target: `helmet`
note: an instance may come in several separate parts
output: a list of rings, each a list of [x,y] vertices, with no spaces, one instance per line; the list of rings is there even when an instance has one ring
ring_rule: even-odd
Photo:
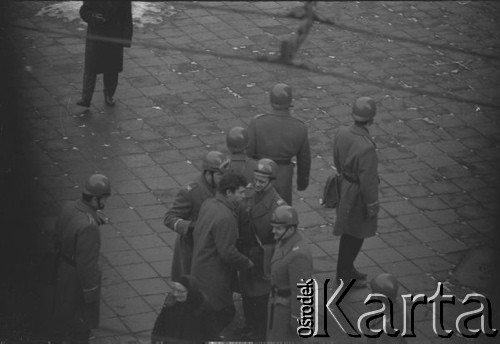
[[[93,174],[88,178],[82,191],[82,193],[87,195],[99,197],[105,196],[109,196],[111,193],[111,188],[109,180],[107,177],[101,174]]]
[[[399,284],[395,277],[391,274],[387,273],[381,273],[372,279],[370,283],[371,290],[375,293],[379,293],[387,296],[390,298],[395,298],[397,295]]]
[[[376,113],[376,106],[375,102],[372,98],[368,97],[360,97],[354,102],[352,109],[352,116],[355,121],[364,122],[371,121],[369,120],[373,119]]]
[[[228,149],[231,153],[235,153],[243,151],[247,147],[248,143],[248,135],[247,130],[242,127],[237,126],[229,130],[226,136],[226,144]]]
[[[292,207],[288,205],[281,205],[276,208],[273,213],[271,220],[271,224],[277,225],[294,226],[298,226],[298,215],[296,210]]]
[[[269,178],[270,179],[275,179],[276,177],[276,173],[278,166],[273,160],[265,158],[263,158],[258,161],[256,166],[254,170],[254,173],[263,175]]]
[[[215,172],[225,173],[230,161],[226,156],[226,155],[221,152],[217,151],[210,151],[205,157],[203,161],[202,167],[204,171],[208,171]]]
[[[271,104],[274,109],[287,109],[291,107],[292,99],[292,90],[290,86],[286,84],[282,83],[277,83],[279,84],[274,85],[270,93],[270,100]]]

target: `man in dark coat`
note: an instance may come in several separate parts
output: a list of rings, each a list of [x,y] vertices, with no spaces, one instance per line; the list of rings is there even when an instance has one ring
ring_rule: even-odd
[[[334,227],[334,234],[341,236],[339,245],[337,269],[337,280],[342,279],[347,283],[352,279],[357,280],[353,287],[365,287],[366,275],[356,270],[354,266],[354,262],[362,246],[364,239],[375,235],[377,228],[377,215],[379,210],[378,193],[379,178],[377,170],[378,160],[375,148],[375,144],[370,138],[368,128],[373,122],[376,111],[376,106],[374,100],[368,97],[361,97],[356,100],[353,106],[352,113],[354,124],[348,127],[341,127],[335,136],[333,147],[333,157],[340,179],[340,197],[337,209],[337,217]]]
[[[202,167],[203,171],[196,179],[178,192],[171,207],[167,211],[164,218],[164,225],[179,234],[176,239],[171,272],[171,276],[172,280],[177,281],[182,276],[190,273],[191,264],[193,249],[193,231],[202,203],[207,199],[215,196],[215,191],[219,182],[227,167],[229,161],[223,153],[216,151],[210,151],[204,158]]]
[[[252,261],[237,250],[236,245],[238,237],[238,231],[237,212],[245,191],[246,179],[240,174],[225,174],[220,181],[216,197],[206,200],[203,204],[193,233],[194,241],[194,247],[191,273],[198,281],[201,289],[207,296],[208,302],[215,311],[217,334],[221,332],[233,319],[236,311],[232,295],[237,279],[237,270],[250,269],[253,265]]]
[[[303,191],[308,187],[311,162],[311,155],[307,128],[303,122],[291,116],[290,109],[292,105],[292,90],[290,86],[281,83],[275,85],[270,92],[270,100],[273,112],[269,114],[259,115],[251,120],[248,127],[249,143],[246,154],[251,158],[258,159],[267,158],[275,161],[278,165],[275,187],[279,194],[288,204],[292,205],[292,184],[294,164],[292,158],[296,157],[297,169],[297,191]]]
[[[123,0],[125,1],[84,1],[80,9],[80,17],[88,24],[85,51],[85,60],[82,93],[82,99],[76,104],[87,108],[90,106],[96,82],[97,74],[103,73],[104,91],[103,89],[105,103],[109,106],[114,106],[114,101],[113,97],[117,87],[118,81],[118,75],[123,69],[123,47],[130,47],[133,31],[131,1]]]
[[[298,283],[302,280],[308,280],[312,278],[313,268],[312,256],[308,245],[304,238],[298,231],[298,216],[295,209],[287,205],[283,205],[276,208],[271,219],[274,237],[277,243],[271,262],[271,296],[269,302],[269,324],[267,330],[266,340],[270,342],[293,342],[303,340],[297,335],[298,321],[301,316],[301,303],[297,297],[299,293]]]
[[[270,263],[275,243],[271,223],[271,215],[278,206],[286,204],[276,191],[273,185],[278,167],[275,162],[269,159],[260,159],[254,171],[254,179],[253,192],[246,200],[240,215],[240,231],[239,248],[241,252],[251,258],[255,265],[253,269],[241,271],[239,275],[239,289],[242,296],[242,302],[245,319],[245,325],[240,332],[245,339],[256,341],[264,341],[266,335],[268,298],[271,289],[270,278]]]
[[[63,340],[81,343],[89,343],[90,329],[98,327],[99,317],[101,274],[98,263],[101,240],[98,226],[104,223],[103,219],[98,215],[97,210],[103,209],[111,190],[109,181],[104,175],[96,174],[89,177],[82,192],[82,198],[78,201],[66,203],[57,221],[55,234],[58,259],[54,296],[53,320],[54,324],[54,340]]]

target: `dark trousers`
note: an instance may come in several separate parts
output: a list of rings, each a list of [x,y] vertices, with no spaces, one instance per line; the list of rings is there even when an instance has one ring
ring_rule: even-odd
[[[236,306],[232,305],[225,308],[215,311],[215,322],[216,332],[220,337],[221,332],[231,323],[235,315],[236,311],[235,307]]]
[[[256,336],[256,340],[265,340],[266,333],[268,304],[269,294],[267,294],[260,296],[243,296],[242,299],[243,312],[245,317],[245,323],[246,327],[250,329]]]
[[[340,238],[337,266],[337,278],[351,278],[352,271],[354,268],[354,262],[361,249],[364,239],[355,237],[347,234],[342,234]]]
[[[97,74],[84,73],[83,77],[82,96],[82,101],[85,103],[90,104],[92,99],[96,83]],[[116,91],[118,82],[118,73],[103,73],[103,77],[104,87],[103,91],[105,95],[113,97]]]

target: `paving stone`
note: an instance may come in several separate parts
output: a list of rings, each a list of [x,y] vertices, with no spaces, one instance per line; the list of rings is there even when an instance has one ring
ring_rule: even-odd
[[[413,245],[412,245],[396,247],[397,250],[408,259],[412,260],[416,258],[426,257],[430,257],[435,256],[436,253],[426,245],[422,244],[415,244]]]
[[[152,190],[165,189],[170,189],[177,188],[180,186],[173,178],[169,177],[159,177],[155,178],[144,178],[143,181],[146,186],[150,189]]]
[[[113,251],[121,251],[130,249],[130,247],[127,242],[123,239],[118,237],[114,237],[116,238],[111,238],[106,240],[102,240],[101,251],[103,253]]]
[[[169,247],[163,246],[156,246],[158,247],[143,248],[137,251],[147,262],[153,262],[167,260],[171,260],[173,257],[173,249]]]
[[[434,241],[428,243],[428,244],[432,249],[441,254],[447,254],[467,250],[467,246],[465,245],[461,242],[454,239],[448,239],[444,240]]]
[[[134,236],[149,235],[153,233],[153,232],[142,220],[140,221],[135,221],[119,223],[115,225],[118,232],[121,236],[127,237]]]
[[[138,249],[139,249],[164,246],[164,244],[160,238],[157,234],[150,234],[152,235],[130,236],[126,238],[126,239],[133,248],[137,250]]]
[[[383,248],[379,249],[375,249],[363,252],[375,262],[379,264],[391,262],[401,261],[404,260],[404,257],[398,253],[395,249],[391,248]]]
[[[425,187],[418,185],[401,185],[403,186],[399,186],[395,187],[398,193],[406,197],[414,198],[419,197],[423,197],[429,195],[429,189],[428,191]]]
[[[137,291],[139,295],[143,296],[164,293],[168,290],[168,286],[166,282],[161,278],[154,278],[152,279],[147,279],[131,281],[129,282],[133,288]]]
[[[139,256],[135,250],[126,250],[128,251],[109,252],[103,253],[106,258],[110,264],[114,266],[125,265],[136,263],[144,263],[143,259]]]
[[[129,194],[125,194],[122,196],[123,198],[130,206],[135,207],[143,206],[148,205],[153,205],[158,203],[159,202],[157,198],[152,194],[149,192],[145,192],[143,193]]]
[[[429,273],[446,270],[447,271],[451,269],[452,265],[444,259],[440,257],[435,256],[433,257],[417,258],[413,260],[413,263],[420,267],[424,272]]]
[[[459,219],[458,215],[455,211],[451,209],[446,209],[448,210],[443,210],[425,211],[424,214],[431,220],[439,225],[443,225],[453,223],[455,222]]]
[[[379,237],[388,245],[393,248],[415,244],[421,243],[415,236],[413,236],[411,231],[405,231],[394,232],[385,234],[379,234]]]
[[[451,239],[448,234],[444,231],[437,227],[428,227],[430,228],[417,229],[413,229],[410,233],[421,241],[421,242],[429,244],[431,242]]]
[[[411,230],[411,229],[427,227],[428,227],[434,224],[424,215],[422,214],[412,214],[408,215],[396,216],[396,220],[400,223],[406,228]]]
[[[138,313],[121,318],[121,319],[129,329],[133,332],[137,332],[149,330],[152,330],[155,321],[157,316],[155,312],[149,312],[145,313]]]
[[[428,197],[422,198],[412,198],[410,201],[414,206],[421,210],[436,210],[447,209],[450,207],[445,203],[440,199],[440,198],[432,196]]]
[[[154,269],[160,277],[166,278],[170,278],[171,269],[172,261],[170,260],[164,260],[166,261],[161,261],[151,262],[150,264]]]
[[[144,313],[150,311],[151,307],[140,297],[134,297],[132,298],[120,299],[116,299],[108,302],[109,307],[120,317],[128,316],[129,315],[139,313]]]
[[[119,194],[127,194],[142,193],[150,191],[145,187],[145,185],[139,180],[128,180],[123,182],[113,183],[113,189]]]
[[[121,282],[116,284],[104,286],[102,287],[101,294],[102,298],[106,303],[123,298],[129,298],[138,296],[135,290],[126,282]]]
[[[385,263],[379,264],[382,270],[393,275],[394,275],[398,280],[400,276],[405,276],[417,274],[422,274],[423,272],[422,270],[410,261],[399,261],[397,262]]]
[[[127,222],[139,220],[139,216],[137,214],[133,209],[127,208],[123,208],[119,209],[108,209],[105,214],[109,217],[111,222],[115,224],[117,224],[123,222]]]
[[[143,154],[138,154],[140,155],[130,155],[122,156],[121,158],[124,162],[129,168],[138,167],[151,166],[155,164],[153,160],[148,156]]]
[[[403,200],[398,201],[394,202],[389,202],[381,204],[381,208],[385,210],[390,214],[394,216],[410,214],[418,213],[418,209],[412,205],[407,201]]]
[[[423,184],[425,187],[430,190],[435,194],[439,194],[452,193],[456,192],[460,190],[455,184],[457,179],[453,179],[452,181],[432,182]]]
[[[126,281],[138,280],[148,278],[153,278],[157,276],[155,272],[148,264],[144,263],[137,264],[132,264],[120,266],[119,265],[116,269],[123,277]]]

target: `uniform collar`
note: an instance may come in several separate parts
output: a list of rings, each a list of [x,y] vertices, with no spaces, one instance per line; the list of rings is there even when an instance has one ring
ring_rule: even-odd
[[[274,109],[273,107],[271,114],[278,116],[291,116],[291,114],[290,109]]]
[[[363,136],[369,136],[369,131],[367,127],[362,125],[359,125],[355,123],[350,127],[350,130],[353,134]]]
[[[282,240],[279,244],[280,249],[286,252],[287,252],[298,242],[303,238],[301,236],[297,229],[294,234],[283,241]]]
[[[202,174],[198,176],[197,181],[198,184],[208,190],[213,194],[215,193],[215,188],[210,185],[207,181],[204,174],[202,172]]]
[[[104,222],[103,221],[97,213],[96,209],[95,209],[89,204],[80,199],[76,201],[76,203],[75,207],[82,212],[83,212],[93,217],[97,224],[101,224]]]

